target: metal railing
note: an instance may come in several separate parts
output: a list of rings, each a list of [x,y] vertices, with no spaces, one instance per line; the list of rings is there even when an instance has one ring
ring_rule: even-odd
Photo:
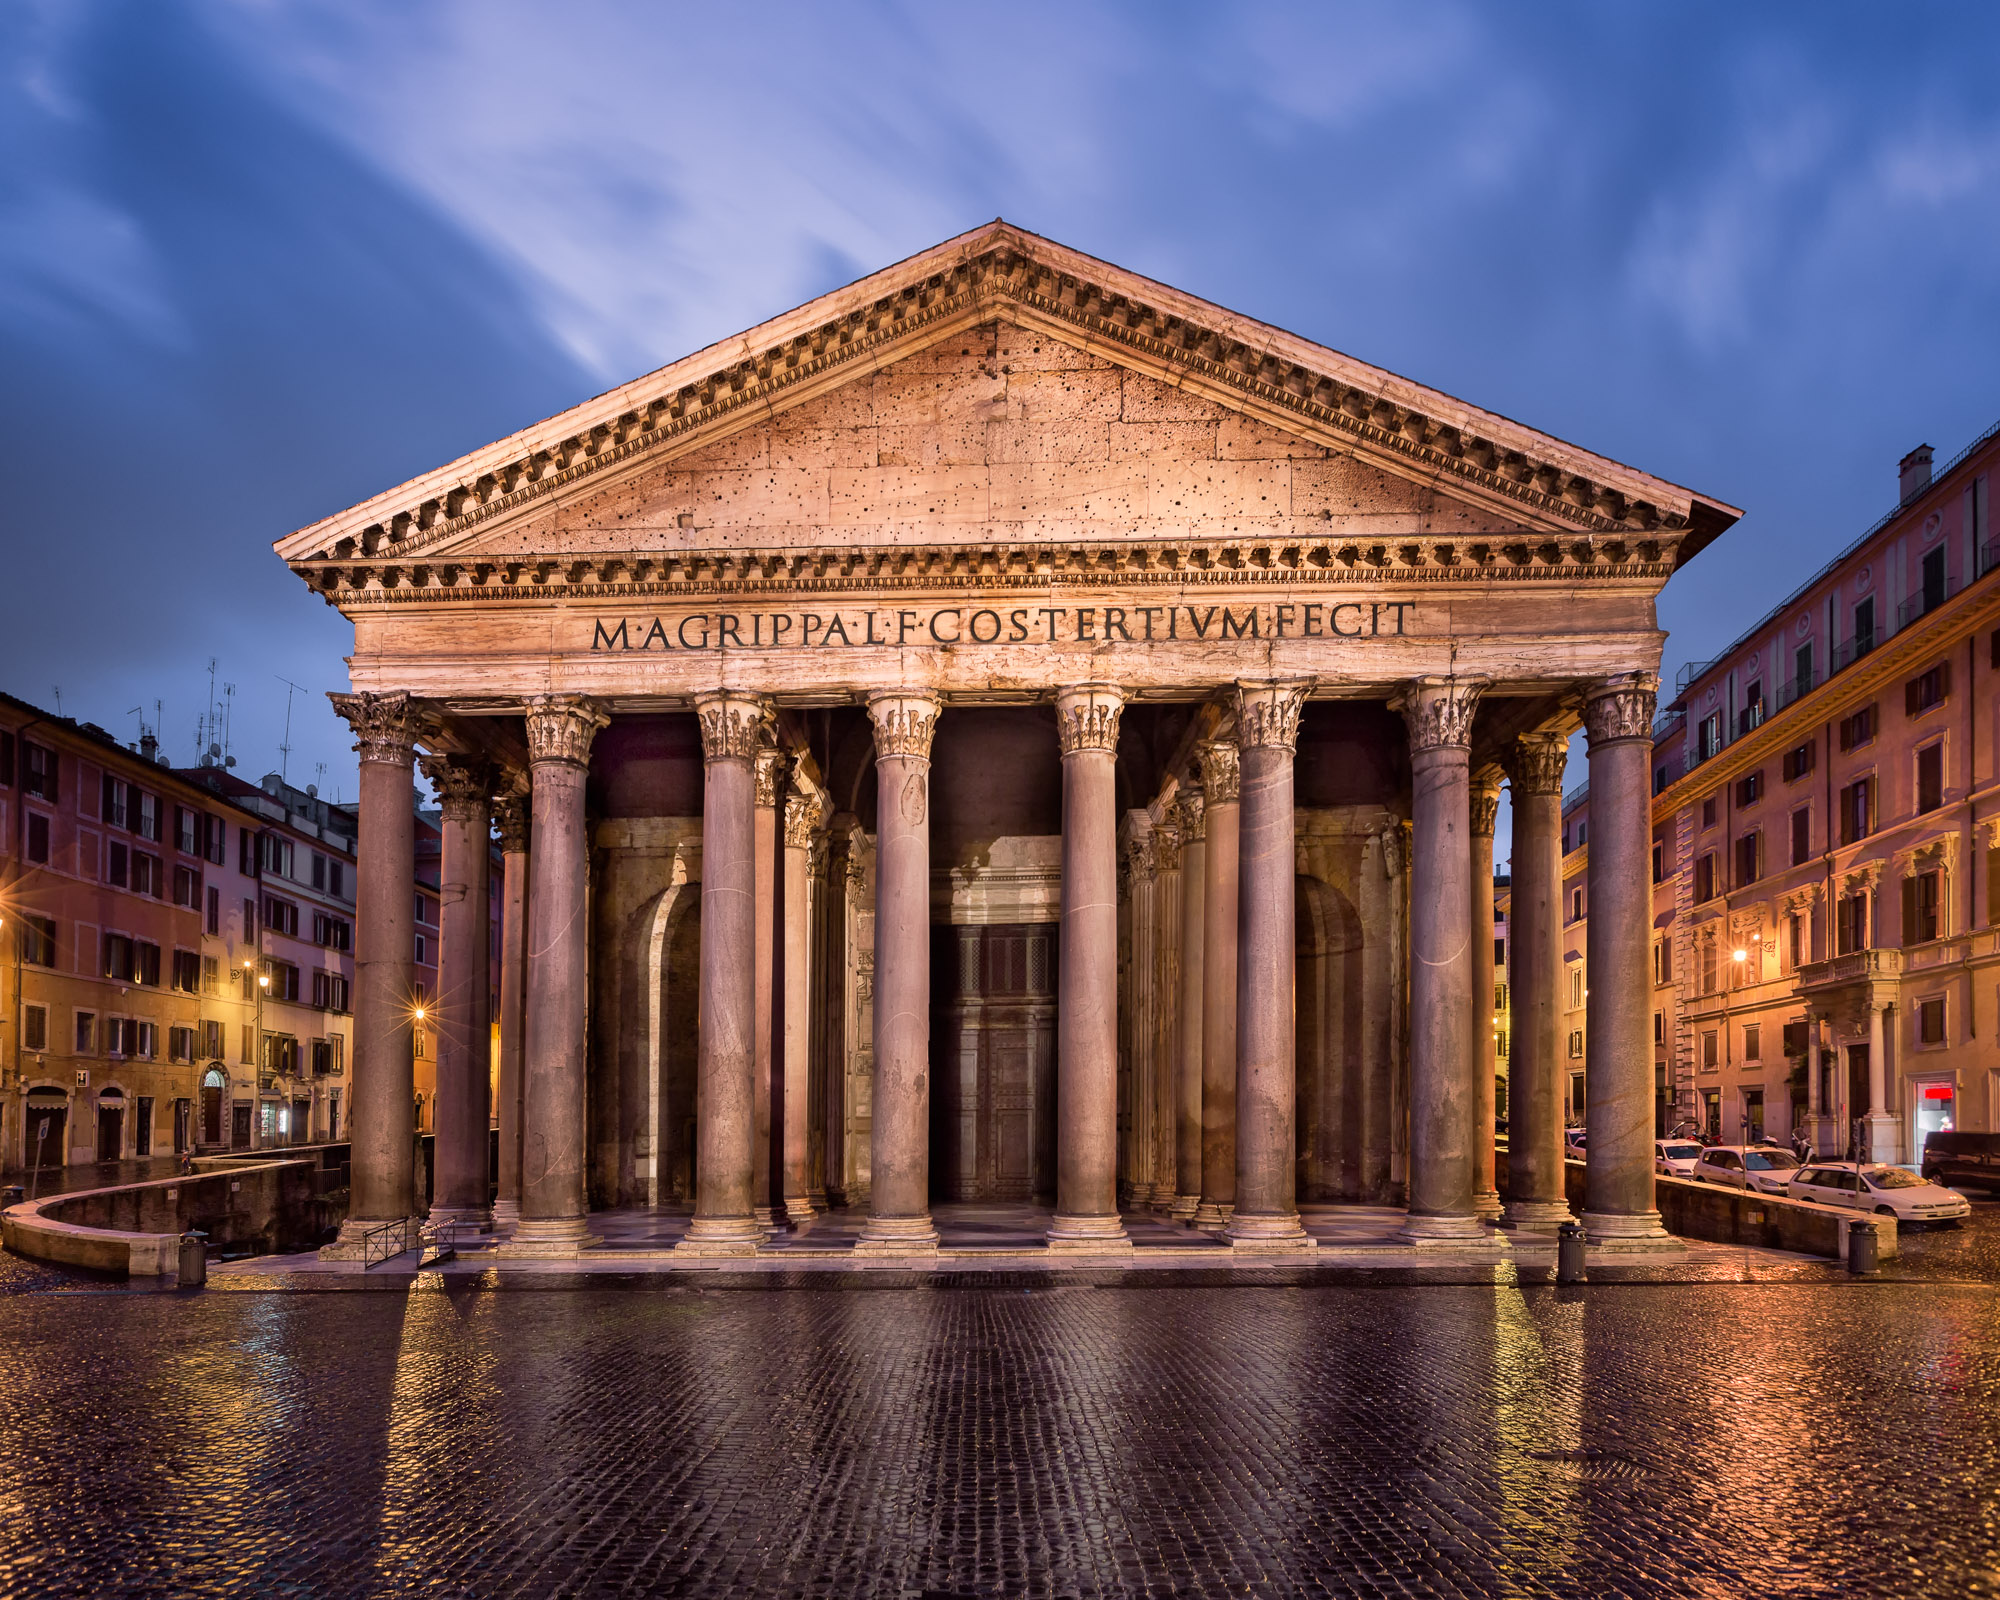
[[[385,1223],[363,1233],[363,1270],[367,1270],[408,1252],[413,1246],[412,1235],[416,1228],[416,1219],[402,1218]]]

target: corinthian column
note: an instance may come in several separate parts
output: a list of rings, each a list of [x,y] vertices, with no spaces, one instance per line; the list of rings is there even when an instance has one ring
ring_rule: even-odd
[[[1203,1015],[1206,833],[1203,791],[1187,785],[1177,794],[1176,813],[1182,844],[1182,880],[1178,1026],[1176,1041],[1176,1159],[1177,1189],[1171,1208],[1174,1219],[1191,1222],[1200,1204],[1203,1154]]]
[[[1509,944],[1510,951],[1509,1196],[1503,1214],[1505,1227],[1547,1232],[1572,1219],[1565,1188],[1562,1064],[1559,1055],[1562,957],[1560,901],[1561,883],[1561,795],[1568,741],[1558,733],[1535,733],[1518,738],[1506,763],[1512,801],[1512,849]]]
[[[415,1212],[413,1022],[414,992],[414,743],[419,734],[419,716],[407,693],[360,693],[328,697],[353,730],[360,759],[360,833],[358,847],[353,1076],[348,1118],[351,1146],[351,1201],[337,1240],[320,1252],[327,1259],[359,1259],[365,1232],[411,1217]]]
[[[1206,798],[1206,843],[1203,884],[1205,949],[1203,958],[1202,1041],[1203,1074],[1201,1196],[1192,1224],[1203,1231],[1221,1231],[1235,1202],[1238,917],[1239,761],[1235,743],[1215,740],[1201,749],[1202,784]]]
[[[698,1000],[696,1213],[675,1251],[703,1255],[753,1255],[765,1235],[753,1216],[754,1106],[756,976],[755,767],[768,707],[763,698],[737,690],[715,690],[695,697],[704,758],[704,794]]]
[[[1238,686],[1240,779],[1237,1023],[1237,1124],[1235,1205],[1225,1235],[1236,1249],[1265,1252],[1311,1248],[1296,1209],[1295,1089],[1296,879],[1293,772],[1298,724],[1308,686],[1300,683],[1246,682]]]
[[[1583,709],[1589,744],[1590,824],[1586,1094],[1588,1141],[1586,1204],[1582,1220],[1593,1243],[1629,1250],[1679,1249],[1666,1233],[1654,1204],[1651,994],[1648,946],[1652,920],[1650,872],[1651,818],[1650,771],[1657,680],[1651,672],[1636,672],[1597,682],[1585,691]]]
[[[440,932],[434,1179],[429,1221],[485,1230],[491,1223],[488,1131],[490,1126],[489,925],[488,878],[493,774],[486,762],[437,755],[424,760],[424,771],[438,789],[441,803]]]
[[[588,1233],[585,1163],[587,965],[585,792],[590,744],[609,718],[595,703],[577,695],[547,695],[527,702],[525,721],[530,757],[534,850],[524,1086],[524,1144],[521,1219],[502,1253],[525,1256],[570,1254],[597,1241]]]
[[[1063,774],[1063,815],[1057,1085],[1057,1206],[1046,1240],[1051,1249],[1094,1251],[1131,1248],[1117,1209],[1118,936],[1115,759],[1124,692],[1113,685],[1092,683],[1059,690],[1056,705]]]
[[[855,1247],[862,1254],[934,1253],[939,1240],[928,1210],[930,915],[928,788],[931,742],[942,701],[926,690],[882,691],[869,697],[877,755],[877,907],[875,933],[874,1016],[875,1057],[871,1133],[871,1211]]]
[[[1500,794],[1498,777],[1482,774],[1474,780],[1471,792],[1471,918],[1473,969],[1472,1036],[1476,1071],[1473,1140],[1475,1159],[1475,1208],[1482,1217],[1497,1219],[1503,1210],[1496,1183],[1495,1126],[1497,1111],[1494,1007],[1496,966],[1493,947],[1494,911],[1494,837]]]
[[[1471,949],[1472,865],[1469,751],[1473,721],[1483,682],[1425,677],[1410,684],[1396,702],[1409,728],[1412,758],[1413,817],[1410,1008],[1411,1012],[1409,1213],[1403,1237],[1416,1246],[1492,1246],[1475,1206],[1477,1166],[1474,1150],[1477,1057],[1472,1037],[1474,966]]]
[[[782,1152],[782,1206],[789,1221],[804,1227],[815,1213],[810,1171],[811,1003],[812,848],[820,819],[818,798],[795,792],[786,799],[784,818],[782,893],[783,926],[781,967],[783,986],[780,1057]]]
[[[502,852],[501,960],[498,1011],[500,1053],[497,1114],[499,1151],[494,1219],[496,1227],[513,1227],[520,1218],[523,1072],[529,864],[527,797],[511,788],[494,806]]]
[[[1177,822],[1171,811],[1152,833],[1157,870],[1153,1010],[1147,1021],[1147,1046],[1153,1065],[1153,1190],[1150,1204],[1155,1210],[1170,1211],[1176,1197],[1177,1163],[1176,1109],[1180,1098],[1177,1077],[1181,908],[1184,895],[1183,846]]]
[[[779,876],[778,814],[783,758],[775,748],[762,747],[755,757],[753,832],[755,899],[755,988],[753,1016],[753,1127],[752,1210],[758,1225],[771,1235],[786,1231],[787,1221],[782,1206],[782,1145],[783,1092],[774,1042],[780,1031],[775,986]]]

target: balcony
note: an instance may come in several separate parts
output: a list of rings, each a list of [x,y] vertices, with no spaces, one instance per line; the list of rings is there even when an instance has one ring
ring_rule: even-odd
[[[1798,674],[1780,684],[1776,705],[1777,710],[1782,711],[1816,687],[1821,680],[1816,672],[1809,670]]]
[[[1883,980],[1892,982],[1900,978],[1904,962],[1904,951],[1896,948],[1872,948],[1847,953],[1825,961],[1802,965],[1796,972],[1796,987],[1802,993],[1837,988],[1856,983]]]

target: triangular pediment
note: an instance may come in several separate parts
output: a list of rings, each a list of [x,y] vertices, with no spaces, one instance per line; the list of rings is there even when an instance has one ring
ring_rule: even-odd
[[[384,563],[435,565],[628,553],[1163,540],[1508,536],[1625,541],[1683,559],[1737,516],[1732,508],[998,222],[861,281],[279,541],[278,552],[328,593]]]

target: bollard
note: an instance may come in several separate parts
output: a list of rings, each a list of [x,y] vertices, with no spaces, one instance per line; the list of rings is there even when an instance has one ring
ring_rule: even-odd
[[[178,1276],[179,1286],[183,1288],[205,1287],[206,1278],[206,1235],[196,1230],[182,1234],[180,1241]]]
[[[1851,1275],[1871,1275],[1879,1270],[1879,1235],[1872,1221],[1856,1218],[1849,1221],[1847,1239],[1847,1266]]]
[[[1582,1225],[1574,1222],[1560,1224],[1557,1231],[1557,1262],[1556,1283],[1561,1284],[1587,1283],[1585,1259],[1586,1231]]]

